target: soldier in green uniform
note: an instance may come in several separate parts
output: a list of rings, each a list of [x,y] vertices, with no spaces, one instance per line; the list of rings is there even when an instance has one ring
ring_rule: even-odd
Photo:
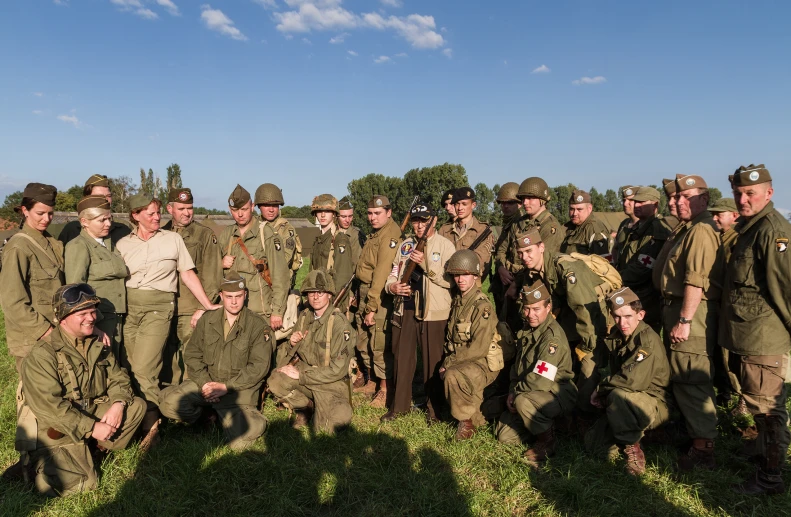
[[[481,410],[484,389],[495,380],[502,366],[502,356],[487,360],[497,324],[497,317],[493,312],[492,304],[479,287],[481,268],[479,257],[472,251],[463,249],[455,252],[446,264],[446,272],[453,277],[456,288],[451,308],[445,346],[445,357],[439,370],[439,374],[444,383],[445,395],[451,414],[458,422],[455,440],[465,440],[471,438],[478,427],[486,423]]]
[[[731,249],[738,235],[735,228],[739,214],[738,209],[733,198],[721,198],[710,207],[708,209],[720,233],[720,239],[723,251],[723,260],[726,265],[731,256]]]
[[[264,183],[257,188],[254,199],[255,205],[260,209],[263,225],[271,227],[279,238],[279,243],[275,241],[275,249],[282,254],[289,276],[289,287],[293,289],[296,273],[302,265],[302,244],[296,231],[289,221],[280,215],[280,206],[285,205],[281,189],[272,183]],[[273,329],[278,330],[279,326],[273,326]]]
[[[439,229],[438,233],[452,242],[457,250],[466,249],[472,249],[471,245],[475,244],[474,251],[479,258],[482,272],[490,271],[492,254],[494,245],[494,240],[490,230],[487,238],[483,236],[489,226],[479,221],[473,213],[477,205],[475,191],[469,187],[464,187],[455,190],[453,200],[456,218],[454,222],[445,224]],[[483,237],[483,240],[478,239]]]
[[[443,193],[441,202],[442,206],[445,210],[448,215],[448,219],[445,224],[451,224],[455,223],[456,217],[456,210],[453,201],[454,193],[456,188],[453,188],[448,190]]]
[[[591,398],[591,403],[606,412],[584,438],[588,449],[611,448],[615,445],[623,449],[626,458],[626,472],[636,477],[645,472],[645,457],[640,444],[645,431],[656,429],[669,421],[670,413],[669,403],[672,399],[670,388],[670,368],[664,346],[658,334],[642,321],[645,314],[639,299],[630,288],[625,287],[612,293],[607,301],[615,321],[615,327],[605,340],[609,353],[609,375],[603,379]]]
[[[207,412],[211,415],[213,411],[223,430],[225,438],[231,448],[239,450],[249,447],[263,434],[267,426],[267,420],[257,408],[260,389],[269,370],[274,348],[274,333],[265,320],[245,307],[247,292],[245,282],[237,272],[230,271],[220,285],[220,295],[223,309],[204,314],[198,321],[184,356],[188,379],[179,385],[166,388],[160,394],[160,410],[164,416],[194,424]]]
[[[360,229],[352,224],[354,215],[352,203],[346,195],[338,202],[338,218],[337,222],[340,231],[349,235],[351,246],[351,252],[353,268],[356,269],[359,258],[366,239],[365,236]]]
[[[87,179],[83,188],[83,197],[94,196],[100,196],[105,197],[112,211],[112,194],[109,181],[106,175],[94,174]],[[64,246],[73,239],[80,235],[82,229],[82,225],[79,219],[66,223],[58,236],[58,240],[62,242]],[[111,221],[111,233],[114,237],[114,242],[129,234],[131,230],[129,226],[120,222]]]
[[[248,290],[247,308],[268,320],[273,331],[279,329],[282,325],[290,283],[289,269],[281,252],[284,245],[282,240],[270,224],[264,225],[261,220],[253,211],[253,205],[248,191],[238,184],[229,198],[229,210],[236,223],[223,229],[218,240],[223,252],[222,267],[226,272],[235,271],[244,279]]]
[[[128,234],[128,228],[122,225],[123,229],[112,226],[112,216],[109,203],[104,196],[93,195],[82,198],[77,206],[82,230],[77,237],[69,241],[65,248],[65,278],[67,283],[89,283],[96,291],[101,301],[99,308],[102,318],[94,325],[110,336],[116,358],[120,357],[120,347],[122,335],[123,321],[127,309],[125,280],[128,275],[128,269],[116,245],[119,240]]]
[[[502,414],[495,430],[496,438],[503,443],[520,445],[533,436],[537,441],[523,453],[532,466],[538,466],[555,453],[556,441],[553,423],[554,419],[570,413],[576,405],[577,389],[573,382],[572,361],[570,348],[564,332],[552,315],[551,295],[542,282],[538,281],[533,285],[523,290],[521,295],[524,326],[517,334],[517,356],[510,373],[510,388],[506,403],[508,410]]]
[[[519,185],[513,181],[503,184],[498,192],[496,200],[503,214],[503,222],[502,227],[494,246],[495,254],[493,258],[495,274],[491,277],[490,292],[494,297],[497,314],[502,315],[502,307],[505,302],[505,292],[513,281],[513,275],[508,268],[501,260],[504,257],[496,253],[501,247],[508,236],[511,226],[524,215],[520,202],[517,196]],[[515,319],[519,316],[519,311],[516,303],[510,303],[506,309],[510,316],[509,321]]]
[[[644,320],[657,334],[661,329],[661,300],[658,290],[654,288],[652,281],[652,272],[664,243],[670,237],[670,232],[658,212],[660,197],[659,191],[651,187],[637,187],[632,197],[633,212],[638,218],[637,224],[631,227],[619,249],[616,267],[622,278],[624,286],[631,288],[640,299],[645,315]]]
[[[663,178],[662,182],[663,184],[663,189],[667,198],[667,207],[670,215],[665,217],[666,222],[669,230],[673,231],[678,227],[679,223],[677,207],[677,191],[675,179],[671,179]]]
[[[222,252],[214,232],[209,228],[194,220],[193,197],[190,188],[172,188],[168,194],[168,202],[166,208],[172,219],[162,229],[173,231],[180,235],[195,266],[195,270],[209,300],[214,303],[218,300],[220,283],[222,278]],[[192,319],[199,310],[197,317],[201,316],[203,308],[183,282],[180,280],[176,301],[176,312],[174,316],[164,359],[164,365],[160,378],[163,383],[177,385],[181,383],[185,370],[183,366],[183,354],[193,330]]]
[[[355,391],[366,393],[374,393],[371,403],[373,407],[387,407],[388,380],[392,377],[393,361],[391,343],[391,322],[393,299],[384,289],[401,237],[400,227],[392,220],[389,200],[386,196],[374,195],[368,203],[368,219],[373,229],[364,246],[355,273],[359,282],[360,294],[359,308],[356,315],[358,332],[357,348],[364,366],[369,373],[368,381],[358,378],[355,382]]]
[[[619,189],[621,195],[624,214],[627,216],[619,225],[613,245],[613,263],[617,264],[619,260],[618,256],[625,243],[628,234],[638,221],[638,217],[634,213],[634,205],[633,196],[639,187],[631,185],[626,185]]]
[[[577,419],[579,430],[582,434],[594,420],[594,409],[590,403],[590,395],[596,388],[599,378],[599,368],[604,367],[606,354],[597,337],[607,335],[607,319],[604,305],[608,287],[603,279],[596,274],[583,262],[562,254],[547,250],[537,229],[533,228],[517,235],[518,252],[526,269],[519,274],[517,282],[520,287],[529,286],[539,280],[545,285],[552,297],[553,313],[574,350],[576,379],[575,383],[579,391],[577,402]]]
[[[748,409],[753,415],[758,432],[755,445],[760,464],[754,476],[735,488],[738,492],[749,494],[784,494],[785,490],[781,469],[785,463],[791,436],[788,426],[786,372],[791,341],[791,256],[788,247],[791,236],[791,224],[774,208],[772,179],[768,170],[762,164],[741,167],[732,175],[731,184],[741,220],[735,225],[738,236],[732,249],[725,276],[720,330],[721,342],[735,360],[743,395]]]
[[[335,222],[338,214],[338,203],[335,197],[329,194],[321,194],[313,199],[311,207],[311,214],[318,220],[320,227],[320,233],[314,241],[310,259],[310,270],[323,269],[327,271],[333,280],[333,284],[339,288],[345,285],[354,273],[352,243],[350,235],[341,231]],[[348,297],[337,305],[345,312],[348,302]]]
[[[720,242],[715,223],[707,210],[709,195],[706,182],[698,175],[677,175],[676,182],[678,215],[682,222],[665,244],[655,267],[660,271],[659,289],[663,298],[662,322],[664,343],[668,347],[674,395],[692,441],[692,447],[679,458],[679,469],[688,471],[696,466],[709,469],[715,468],[714,446],[717,435],[717,420],[713,382],[713,359],[716,346],[722,276],[719,256]]]
[[[316,269],[310,272],[302,283],[302,291],[307,296],[309,307],[301,313],[295,330],[290,337],[290,346],[284,348],[285,358],[278,361],[285,364],[273,372],[268,381],[269,388],[276,400],[293,410],[296,414],[292,426],[298,429],[308,424],[312,418],[314,430],[332,433],[341,430],[351,422],[352,414],[349,374],[349,364],[354,352],[354,331],[346,318],[339,309],[333,306],[332,299],[336,293],[333,280],[326,270]]]
[[[569,200],[569,214],[570,220],[564,225],[566,229],[565,237],[560,246],[560,252],[570,254],[570,253],[593,254],[600,255],[611,261],[611,245],[609,229],[594,216],[590,194],[582,190],[573,190]]]
[[[48,342],[42,341],[31,350],[22,367],[23,403],[20,420],[21,433],[17,432],[17,448],[22,450],[37,491],[52,497],[96,488],[98,472],[91,451],[122,450],[128,445],[144,416],[146,405],[142,399],[133,396],[129,378],[109,349],[92,334],[100,300],[88,284],[68,284],[58,289],[52,300],[57,323]]]

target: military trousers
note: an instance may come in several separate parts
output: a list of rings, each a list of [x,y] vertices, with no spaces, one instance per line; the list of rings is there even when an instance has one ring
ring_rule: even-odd
[[[552,427],[554,419],[570,412],[575,400],[575,390],[571,390],[569,399],[566,404],[561,404],[561,398],[550,392],[537,390],[517,394],[514,400],[514,405],[516,409],[516,414],[506,410],[500,417],[495,429],[495,436],[500,442],[512,445],[518,445],[526,442],[537,435],[545,432]]]
[[[389,320],[392,313],[392,301],[388,304],[382,304],[375,317],[373,326],[364,326],[363,321],[365,315],[359,312],[355,315],[358,330],[356,347],[365,366],[369,372],[373,372],[372,378],[384,379],[393,378],[393,355],[391,343],[392,334],[391,330],[392,324]]]
[[[727,349],[717,345],[714,356],[715,360],[714,385],[718,395],[723,394],[734,394],[741,395],[741,385],[739,379],[738,364],[734,367],[731,361],[739,361],[738,357],[733,354]]]
[[[645,431],[656,429],[670,421],[670,408],[665,401],[646,392],[636,392],[615,388],[607,396],[605,400],[605,414],[598,419],[594,426],[589,429],[584,438],[585,446],[588,451],[598,453],[612,449],[616,445],[631,445],[637,443],[643,438]]]
[[[317,431],[332,433],[339,431],[350,424],[352,417],[352,407],[350,401],[350,384],[347,378],[325,384],[313,384],[309,386],[301,385],[298,380],[293,379],[278,371],[273,371],[268,380],[268,387],[274,396],[276,401],[296,410],[306,409],[312,401],[314,407],[313,426]]]
[[[192,334],[193,329],[190,323],[193,313],[189,314],[177,314],[172,318],[170,331],[166,345],[163,354],[163,365],[160,374],[160,380],[163,385],[178,385],[184,380],[188,378],[183,360],[183,355],[189,340]]]
[[[96,327],[103,331],[110,337],[111,345],[111,349],[115,358],[120,358],[123,335],[123,328],[124,314],[122,313],[110,312],[103,312],[101,320],[96,322]]]
[[[29,452],[30,464],[35,474],[34,483],[37,491],[49,497],[53,497],[94,489],[97,484],[97,473],[87,441],[74,442],[68,435],[55,440],[47,435],[48,428],[44,428],[39,421],[36,449]],[[141,398],[135,397],[132,404],[126,407],[119,431],[107,441],[97,441],[98,445],[109,450],[121,450],[127,447],[141,423],[146,410],[146,404]],[[112,406],[111,401],[94,405],[89,412],[98,422]]]
[[[596,408],[590,404],[591,395],[596,391],[601,377],[600,372],[600,368],[604,367],[607,363],[607,350],[603,343],[599,342],[594,350],[586,354],[581,359],[575,352],[572,357],[575,374],[575,384],[578,389],[577,408],[580,412],[588,414],[595,414]],[[577,348],[572,345],[572,351],[576,352]]]
[[[748,410],[754,415],[762,414],[776,416],[783,423],[778,434],[778,440],[784,462],[791,440],[791,431],[788,426],[789,418],[786,406],[788,391],[786,384],[786,370],[788,363],[788,355],[746,356],[733,355],[738,363],[738,370],[743,394]],[[766,441],[759,436],[755,443],[761,448]],[[760,455],[765,456],[765,451],[757,450]],[[766,431],[759,429],[759,433]]]
[[[124,327],[122,355],[121,356],[122,365],[128,369],[134,390],[148,403],[150,409],[156,407],[159,399],[159,378],[163,363],[163,351],[169,335],[174,309],[174,294],[155,290],[142,290],[130,288],[127,292],[128,310]]]
[[[236,393],[230,393],[220,398],[220,402],[212,403],[207,402],[201,393],[201,388],[193,380],[185,380],[182,384],[165,388],[161,393],[160,400],[160,411],[165,417],[190,423],[194,423],[199,419],[206,408],[210,408],[216,411],[226,440],[232,449],[241,450],[251,446],[264,432],[267,426],[267,420],[253,404],[240,404]]]
[[[478,361],[466,361],[454,364],[445,370],[444,377],[444,383],[445,397],[450,407],[451,414],[457,421],[471,420],[474,426],[479,426],[485,424],[485,419],[481,411],[484,389],[496,379],[498,372],[493,372],[485,365],[485,359]]]

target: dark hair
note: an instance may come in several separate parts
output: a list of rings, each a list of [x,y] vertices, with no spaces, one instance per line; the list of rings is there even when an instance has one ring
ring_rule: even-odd
[[[633,310],[636,313],[642,310],[644,310],[643,307],[641,300],[632,301],[629,305]]]
[[[15,211],[18,212],[21,218],[19,228],[22,229],[26,220],[26,216],[24,214],[21,209],[24,208],[29,211],[39,202],[34,199],[27,197],[23,197],[19,207],[15,208]]]

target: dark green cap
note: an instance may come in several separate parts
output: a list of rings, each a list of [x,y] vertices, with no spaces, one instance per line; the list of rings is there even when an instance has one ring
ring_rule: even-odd
[[[237,209],[241,208],[251,201],[251,196],[249,192],[240,185],[238,183],[237,185],[231,194],[228,200],[228,203],[230,207]]]
[[[109,210],[111,209],[111,205],[104,196],[93,195],[83,197],[78,203],[77,206],[77,210],[78,214],[86,209],[93,208],[100,208],[104,209]]]
[[[539,280],[530,286],[523,286],[521,294],[521,300],[524,305],[531,305],[540,301],[548,300],[551,301],[551,297],[549,292],[544,283]]]
[[[735,202],[733,198],[721,198],[710,207],[708,209],[709,212],[738,212],[738,208],[736,207]]]
[[[351,201],[348,196],[344,196],[339,202],[338,205],[338,210],[352,210],[353,208]]]
[[[193,197],[190,188],[172,188],[168,194],[168,203],[175,202],[186,204],[193,204]]]
[[[57,188],[51,185],[39,183],[29,183],[25,188],[23,192],[23,198],[27,198],[54,208],[56,202],[57,192]]]
[[[109,187],[109,181],[106,175],[94,174],[87,179],[84,185],[85,189],[94,187],[98,186],[103,187]]]
[[[583,190],[577,189],[572,191],[569,201],[569,204],[574,204],[589,203],[589,205],[592,201],[589,193]]]
[[[130,211],[136,211],[145,208],[153,202],[154,197],[150,195],[142,193],[138,193],[131,197],[129,200]]]
[[[246,283],[244,279],[240,276],[238,272],[234,271],[229,271],[225,276],[220,286],[220,292],[238,292],[246,290]]]
[[[642,186],[644,187],[638,187],[633,195],[632,200],[636,202],[659,202],[661,197],[659,192],[656,188]]]
[[[368,208],[381,208],[390,209],[390,203],[389,199],[385,196],[381,195],[374,195],[370,200],[368,204]]]

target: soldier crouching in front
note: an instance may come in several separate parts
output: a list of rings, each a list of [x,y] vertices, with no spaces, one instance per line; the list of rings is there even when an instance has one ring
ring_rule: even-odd
[[[32,350],[24,362],[21,371],[24,399],[20,414],[16,445],[23,453],[23,464],[27,458],[27,478],[33,477],[36,489],[42,494],[53,497],[93,489],[97,484],[98,467],[94,463],[105,451],[125,449],[143,420],[146,408],[145,401],[133,395],[129,377],[116,361],[109,347],[105,347],[93,334],[100,300],[91,286],[84,284],[67,284],[58,289],[53,298],[53,307],[58,323],[51,335],[50,342],[40,341]]]
[[[602,416],[585,436],[586,448],[593,450],[607,448],[612,455],[616,454],[616,446],[622,447],[626,457],[626,472],[636,477],[645,472],[645,457],[640,445],[645,431],[657,429],[669,421],[670,409],[667,402],[671,400],[670,383],[670,368],[664,345],[656,332],[643,321],[645,314],[639,299],[630,288],[626,287],[611,294],[607,301],[615,322],[615,327],[605,340],[609,353],[610,375],[601,381],[597,390],[591,396],[591,405],[606,410],[606,416]]]
[[[199,320],[183,356],[188,378],[182,384],[166,388],[160,395],[160,411],[166,417],[191,423],[198,422],[202,417],[208,421],[218,419],[229,446],[238,451],[252,445],[264,432],[268,421],[257,409],[258,396],[265,377],[269,371],[275,341],[273,332],[267,321],[244,306],[247,295],[245,280],[235,271],[229,271],[219,287],[223,309],[206,313]]]
[[[332,302],[335,291],[334,282],[325,269],[318,269],[310,272],[302,283],[301,292],[307,296],[310,307],[302,311],[290,339],[291,347],[281,347],[285,356],[278,357],[278,364],[286,364],[273,372],[268,381],[268,386],[277,401],[295,411],[295,417],[291,427],[298,429],[308,424],[312,419],[315,430],[331,433],[341,430],[351,422],[352,415],[349,364],[355,349],[354,333],[345,316]]]
[[[564,331],[552,316],[551,297],[546,287],[540,280],[531,286],[523,288],[521,296],[524,327],[518,334],[516,359],[511,370],[511,385],[506,403],[508,411],[502,413],[495,431],[498,440],[503,443],[520,445],[531,436],[537,438],[533,446],[525,451],[524,458],[534,467],[540,467],[555,451],[556,442],[553,419],[569,414],[576,407],[577,389],[573,381],[572,361],[570,347]]]
[[[455,252],[446,264],[446,272],[452,276],[457,287],[452,303],[445,346],[445,357],[438,372],[444,383],[445,393],[452,415],[458,422],[455,440],[464,440],[473,437],[477,427],[486,423],[481,410],[484,389],[496,379],[499,369],[492,369],[487,358],[497,325],[497,319],[490,301],[477,285],[481,272],[480,260],[474,251],[463,249]]]

